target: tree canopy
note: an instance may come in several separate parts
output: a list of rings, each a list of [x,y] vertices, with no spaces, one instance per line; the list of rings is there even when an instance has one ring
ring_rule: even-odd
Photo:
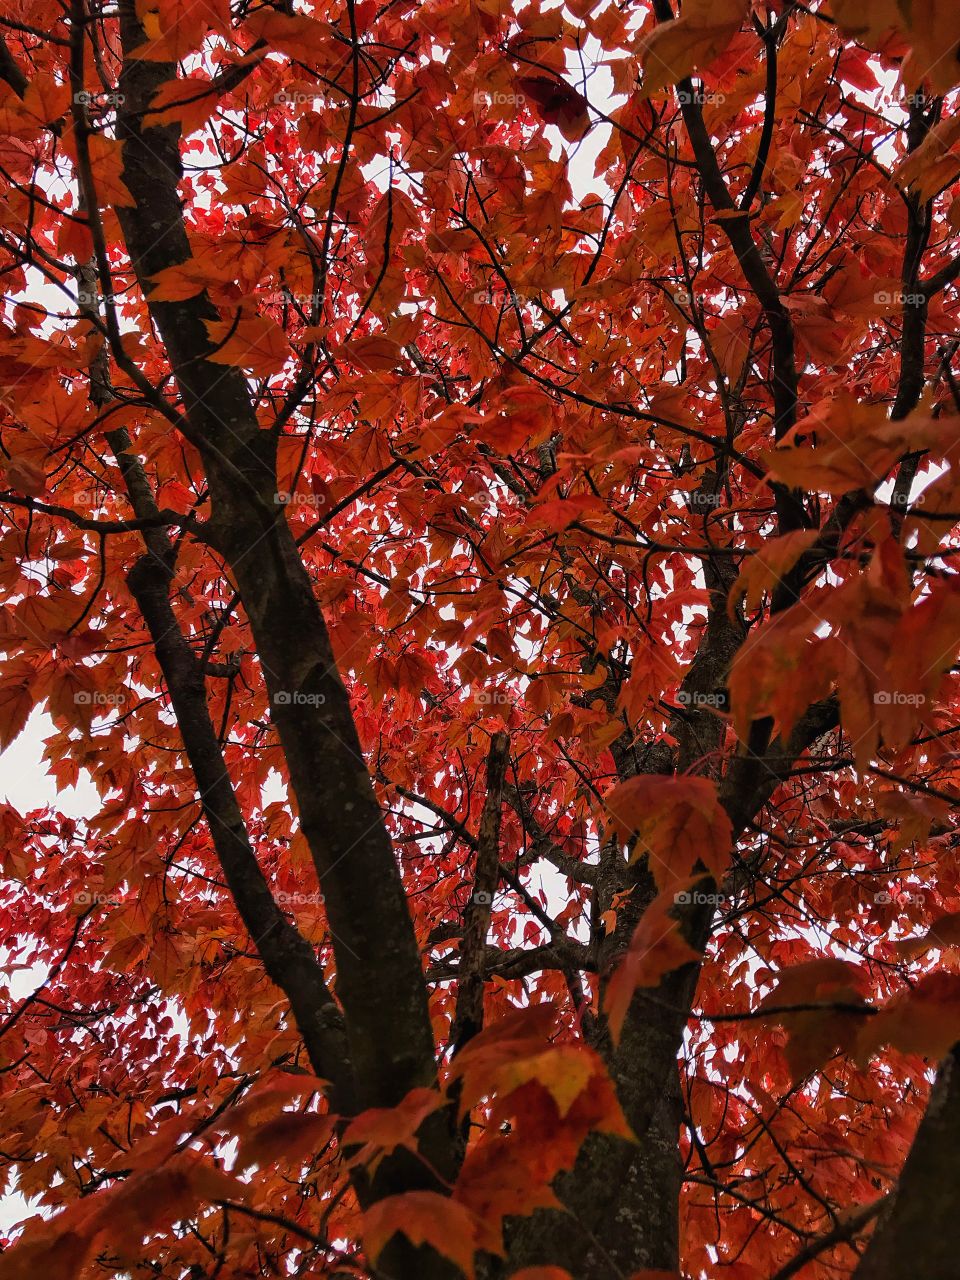
[[[100,800],[85,817],[0,805],[0,1181],[25,1206],[0,1253],[0,1279],[235,1280],[285,1276],[426,1280],[950,1280],[960,1174],[960,679],[960,242],[960,11],[953,0],[651,0],[511,4],[468,0],[0,0],[0,749],[41,709],[48,726],[41,766],[63,790],[86,776]]]

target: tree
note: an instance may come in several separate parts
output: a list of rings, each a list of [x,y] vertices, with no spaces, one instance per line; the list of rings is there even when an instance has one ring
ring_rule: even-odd
[[[81,822],[54,811],[0,810],[5,968],[0,1168],[37,1212],[0,1256],[0,1276],[504,1278],[823,1277],[948,1280],[960,1132],[960,848],[952,811],[960,794],[958,314],[960,13],[951,5],[702,1],[512,7],[450,0],[432,3],[23,0],[2,5],[0,132],[3,214],[1,747],[42,707],[52,722],[43,762],[62,788],[87,774],[103,802]]]

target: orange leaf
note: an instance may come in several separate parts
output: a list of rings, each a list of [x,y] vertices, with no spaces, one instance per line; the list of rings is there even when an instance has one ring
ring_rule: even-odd
[[[292,352],[280,324],[268,317],[256,315],[241,315],[238,323],[234,320],[206,321],[210,340],[218,345],[218,349],[207,357],[211,363],[230,365],[245,369],[259,377],[268,377],[281,369]]]
[[[749,0],[686,0],[681,17],[658,25],[643,38],[640,45],[640,59],[644,72],[643,90],[649,94],[676,83],[710,62],[726,47],[750,9]]]
[[[637,843],[631,854],[633,859],[646,854],[657,885],[660,889],[687,881],[698,862],[706,866],[715,880],[720,881],[729,863],[732,841],[730,820],[718,800],[715,785],[710,779],[699,777],[664,778],[660,776],[639,775],[617,785],[603,800],[612,817],[614,829],[624,843],[635,835]]]
[[[38,463],[25,457],[12,457],[5,464],[5,478],[10,488],[26,495],[35,497],[41,495],[46,487],[46,474],[44,468]]]
[[[152,277],[150,295],[152,301],[180,301],[196,296],[204,291],[210,275],[209,267],[191,258],[184,262],[165,268]]]
[[[799,530],[765,542],[756,554],[747,560],[742,568],[729,598],[729,609],[732,614],[739,601],[743,598],[747,611],[753,611],[759,607],[764,592],[772,590],[794,566],[806,550],[817,540],[818,534],[817,530]]]
[[[349,1156],[349,1163],[366,1165],[372,1176],[383,1158],[401,1146],[413,1152],[417,1150],[415,1135],[426,1118],[446,1104],[443,1096],[435,1089],[415,1088],[394,1108],[373,1108],[361,1113],[348,1126],[342,1140],[344,1148],[361,1148]]]
[[[278,1116],[241,1136],[237,1166],[242,1171],[255,1164],[262,1168],[270,1168],[283,1161],[308,1160],[324,1147],[332,1136],[336,1125],[336,1117],[330,1114],[304,1114],[299,1111],[284,1111]]]
[[[960,947],[960,911],[942,915],[932,922],[926,934],[918,938],[901,940],[894,945],[898,954],[907,959],[914,959],[928,950]]]
[[[474,1280],[473,1260],[477,1226],[474,1217],[466,1207],[454,1200],[432,1191],[414,1191],[383,1199],[364,1211],[364,1245],[372,1260],[376,1261],[391,1238],[399,1232],[415,1245],[427,1244],[444,1257],[448,1257],[458,1265],[468,1280]]]
[[[563,1167],[562,1160],[543,1163],[542,1154],[554,1155],[559,1153],[555,1130],[538,1134],[540,1141],[532,1144],[526,1136],[497,1134],[486,1140],[482,1140],[468,1151],[457,1180],[454,1197],[471,1211],[477,1224],[477,1247],[491,1253],[502,1254],[502,1224],[506,1217],[526,1216],[540,1209],[561,1209],[562,1205],[549,1185],[553,1175]]]
[[[145,127],[157,127],[172,123],[180,124],[183,134],[187,135],[202,128],[218,105],[218,92],[208,77],[196,76],[183,78],[171,80],[160,86],[152,100],[144,121]]]
[[[776,987],[760,1004],[760,1010],[771,1010],[770,1018],[786,1028],[789,1034],[786,1056],[795,1080],[804,1079],[838,1052],[853,1052],[864,1017],[851,1010],[833,1007],[838,1005],[868,1008],[860,994],[864,979],[862,970],[848,962],[828,957],[791,967],[778,974]],[[790,1011],[790,1006],[819,1005],[824,1007]]]
[[[226,0],[137,0],[137,13],[150,40],[135,51],[138,58],[162,61],[178,61],[199,48],[209,30],[225,34],[229,27],[229,8]]]
[[[896,996],[861,1028],[857,1043],[857,1059],[862,1062],[886,1043],[903,1053],[916,1054],[935,1060],[942,1058],[960,1038],[960,974],[936,972],[924,976],[915,987]]]
[[[669,890],[658,895],[643,914],[632,937],[626,953],[608,983],[604,1004],[614,1039],[619,1039],[625,1017],[637,987],[656,987],[665,974],[684,965],[701,959],[700,953],[691,947],[683,936],[679,919],[672,913],[677,905],[677,893]]]
[[[33,668],[29,664],[16,662],[3,665],[3,678],[0,682],[0,751],[5,750],[24,728],[35,704],[31,688],[31,680],[34,674]]]
[[[814,636],[819,616],[804,604],[796,608],[786,610],[764,625],[751,631],[735,657],[728,681],[732,717],[739,737],[746,741],[752,720],[772,714],[781,733],[788,733],[807,708],[830,691],[834,676],[822,660],[824,639]]]
[[[394,370],[401,361],[401,349],[397,342],[381,334],[355,338],[344,344],[343,351],[344,357],[359,368],[373,372],[386,372]]]
[[[860,403],[849,394],[841,394],[819,405],[795,427],[782,444],[763,455],[771,476],[790,486],[831,494],[841,495],[859,488],[874,489],[904,453],[926,448],[941,453],[955,443],[955,429],[949,425],[950,419],[938,420],[918,413],[899,421],[889,420],[885,404]],[[817,444],[797,443],[814,438]]]

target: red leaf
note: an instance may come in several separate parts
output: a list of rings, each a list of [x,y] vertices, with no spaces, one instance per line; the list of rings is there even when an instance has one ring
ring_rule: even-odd
[[[544,76],[520,77],[518,84],[521,93],[533,101],[542,120],[546,123],[556,125],[567,140],[573,142],[582,138],[590,127],[588,102],[580,92],[563,80]]]
[[[473,1258],[476,1246],[476,1223],[474,1217],[465,1206],[452,1199],[431,1191],[414,1191],[380,1200],[364,1212],[364,1245],[374,1263],[394,1235],[400,1232],[415,1245],[428,1244],[438,1253],[454,1261],[469,1280],[473,1280],[474,1272]]]
[[[686,882],[698,863],[702,863],[719,884],[728,866],[732,842],[732,830],[729,818],[718,801],[715,784],[709,779],[700,777],[665,778],[653,775],[638,775],[618,785],[605,797],[604,802],[613,819],[613,826],[621,840],[626,841],[635,835],[637,842],[631,858],[647,855],[652,873],[659,888]]]

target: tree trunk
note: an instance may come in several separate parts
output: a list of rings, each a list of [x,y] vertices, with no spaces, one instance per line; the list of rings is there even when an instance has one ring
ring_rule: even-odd
[[[960,1044],[943,1061],[926,1110],[891,1201],[880,1216],[865,1253],[855,1273],[854,1280],[955,1280],[960,1273],[957,1231],[960,1212]]]

